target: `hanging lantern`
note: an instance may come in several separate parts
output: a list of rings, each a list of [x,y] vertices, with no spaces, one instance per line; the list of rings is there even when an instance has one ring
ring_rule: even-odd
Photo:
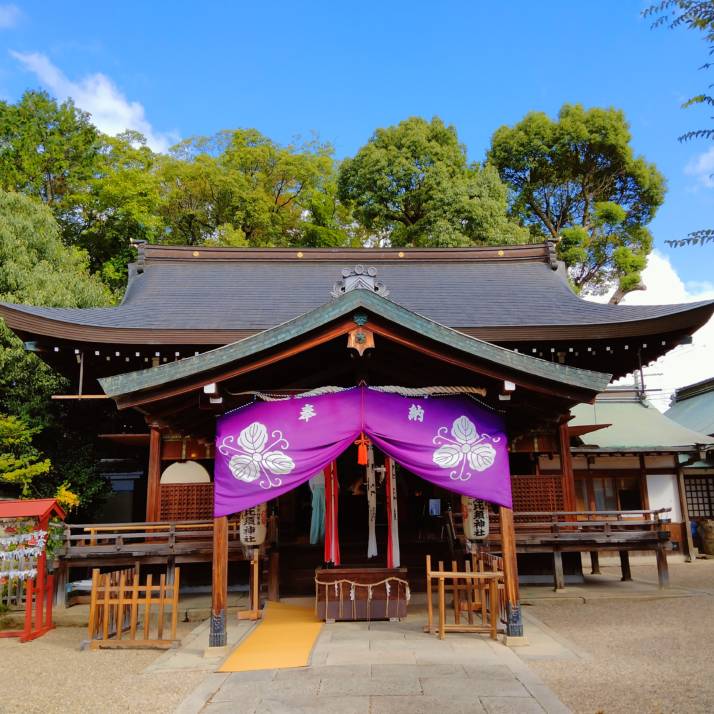
[[[264,543],[267,533],[267,505],[263,503],[241,512],[240,517],[239,533],[241,544],[246,547],[258,547]]]
[[[489,521],[488,504],[483,500],[462,496],[461,500],[464,534],[467,540],[472,541],[485,539],[488,535],[489,531]]]

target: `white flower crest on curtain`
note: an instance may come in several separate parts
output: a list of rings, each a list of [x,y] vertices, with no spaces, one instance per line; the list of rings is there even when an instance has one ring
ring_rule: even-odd
[[[471,470],[481,472],[493,465],[496,457],[496,451],[490,442],[495,443],[500,442],[500,437],[492,437],[487,434],[479,434],[473,422],[463,414],[453,422],[450,433],[452,437],[447,436],[448,426],[442,426],[437,430],[437,434],[433,439],[433,444],[439,447],[433,452],[433,462],[444,469],[451,469],[450,476],[452,480],[468,481],[473,475]]]
[[[272,431],[271,437],[274,441],[268,445],[268,428],[257,420],[241,431],[237,439],[232,434],[223,439],[219,448],[220,453],[230,457],[229,468],[235,478],[250,484],[260,478],[259,485],[266,489],[279,486],[283,483],[279,476],[290,473],[295,467],[294,460],[280,449],[289,449],[289,443],[280,430]]]

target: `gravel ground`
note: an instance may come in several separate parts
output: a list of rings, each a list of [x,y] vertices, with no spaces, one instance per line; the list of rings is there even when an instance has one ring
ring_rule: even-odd
[[[701,560],[690,564],[670,563],[671,585],[692,589],[696,593],[689,597],[647,601],[625,600],[594,600],[584,604],[566,600],[543,602],[527,609],[557,633],[591,655],[590,660],[533,660],[528,663],[576,714],[616,714],[622,712],[644,714],[686,713],[693,714],[714,712],[714,666],[711,649],[714,638],[714,560]],[[656,583],[655,565],[632,565],[633,579]],[[603,573],[618,573],[617,567],[603,567]]]
[[[163,652],[156,650],[126,650],[79,651],[79,645],[86,636],[86,628],[62,627],[54,630],[33,642],[21,644],[16,639],[0,639],[0,713],[7,714],[26,712],[58,713],[67,714],[93,712],[110,714],[116,712],[150,712],[154,713],[172,712],[180,701],[196,686],[206,674],[201,672],[177,672],[142,674],[143,670]],[[186,635],[196,624],[179,622],[178,637]]]

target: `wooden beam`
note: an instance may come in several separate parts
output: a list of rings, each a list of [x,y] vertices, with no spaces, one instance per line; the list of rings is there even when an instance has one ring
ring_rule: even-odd
[[[190,375],[186,378],[192,380],[176,386],[166,385],[148,389],[138,394],[130,393],[129,395],[116,398],[117,406],[121,409],[132,407],[188,393],[197,389],[202,389],[207,382],[222,382],[262,368],[302,353],[314,347],[325,343],[348,332],[354,327],[354,321],[350,319],[341,322],[310,339],[293,346],[279,350],[265,357],[223,371],[219,369],[207,371],[199,376]]]
[[[147,476],[146,522],[158,521],[160,517],[160,486],[161,464],[161,433],[157,425],[152,424],[150,428],[149,443],[149,456]]]
[[[228,541],[228,524],[226,516],[214,518],[213,539],[212,584],[212,599],[209,636],[209,647],[225,647],[227,643],[226,612],[227,602]]]
[[[507,635],[511,637],[523,637],[523,627],[520,603],[516,549],[513,510],[502,506],[499,509],[502,552],[506,599]]]

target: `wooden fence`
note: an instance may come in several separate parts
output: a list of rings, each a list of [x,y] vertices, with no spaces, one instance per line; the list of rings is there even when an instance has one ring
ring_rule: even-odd
[[[154,584],[152,574],[147,575],[142,585],[138,566],[132,569],[118,570],[102,574],[99,569],[93,569],[88,631],[89,645],[92,649],[105,648],[168,648],[174,646],[176,639],[180,578],[180,567],[175,569],[173,582],[167,584],[165,573],[160,576],[158,584]],[[165,637],[165,630],[169,629],[169,636]],[[168,628],[165,620],[170,617]]]

